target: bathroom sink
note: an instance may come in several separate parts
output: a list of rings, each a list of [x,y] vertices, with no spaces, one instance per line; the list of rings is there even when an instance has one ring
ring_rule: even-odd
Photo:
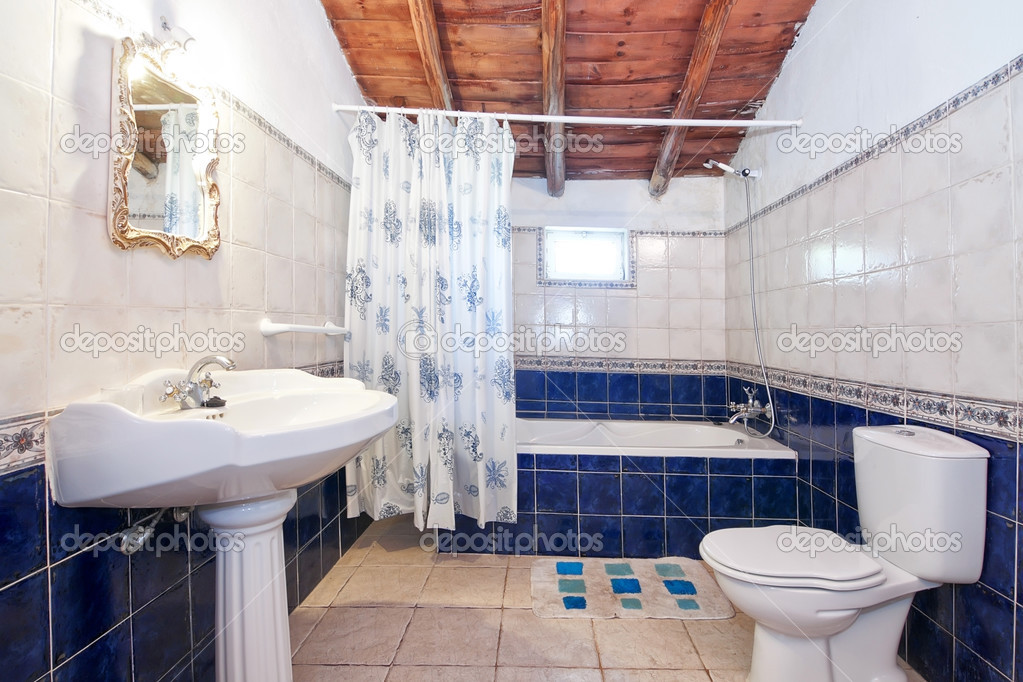
[[[136,380],[144,395],[139,415],[97,394],[69,405],[49,422],[47,457],[55,501],[64,506],[143,507],[177,507],[218,504],[267,496],[312,482],[343,466],[397,421],[396,398],[386,393],[364,389],[363,383],[350,379],[324,379],[296,370],[217,371],[213,376],[221,385],[212,392],[226,400],[225,407],[182,409],[172,401],[159,402],[165,380],[178,381],[185,371],[155,371]]]

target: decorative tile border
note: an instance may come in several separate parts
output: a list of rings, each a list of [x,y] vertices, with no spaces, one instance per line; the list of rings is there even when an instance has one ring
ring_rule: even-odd
[[[270,123],[264,118],[225,89],[214,86],[214,92],[219,100],[230,103],[232,109],[247,118],[265,133],[282,144],[288,149],[313,167],[326,178],[350,192],[352,188],[351,183],[342,177]],[[98,0],[71,0],[92,14],[116,26],[119,31],[126,34],[138,34],[143,32],[110,7]]]
[[[637,359],[594,358],[565,356],[537,356],[515,355],[515,370],[572,371],[587,371],[617,373],[664,374],[686,375],[725,374],[726,363],[721,361]]]
[[[1021,55],[976,83],[950,98],[922,116],[899,129],[891,135],[881,138],[878,142],[814,180],[796,189],[754,213],[752,217],[753,222],[758,220],[839,177],[888,151],[896,148],[900,142],[929,127],[1023,72],[1023,55]],[[725,236],[746,226],[747,218],[733,224],[724,231]]]
[[[0,472],[4,473],[36,464],[43,460],[45,452],[45,415],[41,412],[0,421]]]

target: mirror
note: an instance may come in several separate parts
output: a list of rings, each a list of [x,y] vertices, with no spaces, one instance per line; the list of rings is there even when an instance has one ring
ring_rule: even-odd
[[[213,90],[184,80],[175,67],[185,53],[177,43],[162,44],[148,35],[122,40],[115,51],[111,149],[112,173],[109,224],[112,241],[123,250],[143,246],[156,246],[175,259],[188,252],[196,252],[209,260],[219,247],[218,211],[220,200],[213,174],[217,165],[218,119]]]

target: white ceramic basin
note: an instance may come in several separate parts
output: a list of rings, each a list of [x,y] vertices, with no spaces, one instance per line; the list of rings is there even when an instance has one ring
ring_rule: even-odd
[[[186,374],[181,370],[152,372],[135,381],[145,388],[141,415],[101,399],[99,394],[71,404],[49,422],[47,456],[54,498],[62,506],[153,507],[205,505],[257,498],[307,484],[340,468],[393,425],[397,417],[396,398],[384,392],[366,390],[361,382],[350,379],[323,379],[298,370],[216,371],[212,373],[221,386],[211,392],[227,400],[225,408],[181,410],[175,402],[158,403],[166,379],[176,382]]]

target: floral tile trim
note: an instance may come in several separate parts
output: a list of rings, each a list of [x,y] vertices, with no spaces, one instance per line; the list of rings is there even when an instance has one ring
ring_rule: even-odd
[[[21,468],[39,463],[43,459],[45,452],[45,418],[43,414],[39,413],[6,420],[0,423],[0,471],[5,471]]]
[[[570,371],[587,371],[621,373],[672,374],[702,375],[707,374],[725,374],[725,361],[683,360],[592,358],[586,357],[516,355],[514,367],[518,370]]]

